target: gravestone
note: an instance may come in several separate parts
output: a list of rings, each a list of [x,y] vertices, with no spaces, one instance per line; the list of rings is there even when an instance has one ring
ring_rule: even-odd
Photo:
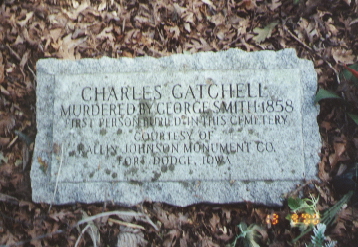
[[[319,132],[316,120],[317,108],[313,103],[316,90],[316,74],[312,62],[297,58],[295,50],[248,52],[235,49],[220,52],[204,52],[191,55],[181,54],[157,59],[149,57],[112,59],[106,57],[99,59],[83,59],[76,61],[49,59],[39,60],[37,64],[37,134],[31,172],[33,201],[55,204],[62,204],[79,202],[88,203],[109,201],[124,205],[132,205],[145,201],[158,201],[180,206],[203,202],[216,203],[228,203],[248,201],[272,206],[282,204],[285,194],[291,191],[304,180],[316,178],[316,166],[320,144]]]

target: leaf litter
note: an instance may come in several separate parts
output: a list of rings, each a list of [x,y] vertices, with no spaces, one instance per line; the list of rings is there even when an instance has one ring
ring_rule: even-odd
[[[146,202],[132,208],[132,216],[107,213],[122,210],[117,206],[108,204],[98,205],[77,204],[70,206],[53,206],[48,213],[49,205],[31,204],[30,169],[29,162],[33,149],[26,141],[36,138],[36,122],[35,115],[36,61],[41,58],[52,57],[64,59],[96,58],[107,56],[116,58],[123,57],[151,56],[159,57],[177,53],[195,53],[201,51],[217,51],[235,47],[248,51],[267,50],[277,50],[290,47],[296,49],[298,56],[313,61],[318,72],[319,87],[343,96],[351,101],[353,113],[358,114],[356,93],[348,82],[337,79],[343,65],[356,64],[358,47],[356,43],[358,23],[356,19],[357,2],[348,0],[318,1],[243,0],[239,1],[212,1],[208,0],[178,1],[163,0],[159,1],[122,1],[112,0],[90,1],[86,0],[46,1],[33,0],[29,2],[17,1],[1,1],[0,8],[0,196],[0,245],[11,246],[25,246],[30,241],[31,246],[87,246],[95,243],[99,246],[216,246],[230,245],[240,233],[238,226],[241,222],[259,225],[264,246],[284,246],[298,235],[285,220],[269,227],[265,221],[266,215],[275,212],[281,215],[288,214],[287,205],[281,208],[270,208],[252,204],[224,205],[217,206],[201,204],[183,208],[157,203]],[[335,204],[342,195],[338,188],[333,188],[330,180],[356,164],[358,143],[357,126],[344,113],[347,106],[325,99],[320,101],[321,111],[318,118],[323,144],[320,154],[322,160],[317,166],[321,181],[301,185],[296,192],[307,198],[312,193],[321,195],[319,206],[326,209]],[[357,241],[358,230],[357,208],[349,203],[337,216],[336,225],[326,231],[329,237],[338,241],[338,246],[353,246]],[[47,161],[41,160],[43,171],[47,172]],[[26,138],[19,138],[17,133],[22,133]],[[309,241],[309,236],[302,240]]]

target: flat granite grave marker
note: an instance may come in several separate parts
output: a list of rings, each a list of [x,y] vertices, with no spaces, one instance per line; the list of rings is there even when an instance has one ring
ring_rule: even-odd
[[[149,57],[112,59],[106,57],[99,59],[83,59],[76,61],[49,59],[39,60],[37,64],[37,134],[31,172],[33,201],[60,204],[80,202],[89,203],[108,201],[124,205],[133,205],[146,200],[165,202],[179,207],[201,202],[218,203],[228,203],[248,201],[270,205],[281,205],[284,194],[289,192],[305,179],[316,178],[316,166],[320,144],[318,126],[316,121],[317,109],[313,101],[316,90],[316,74],[312,62],[297,58],[295,50],[247,52],[235,48],[219,52],[204,52],[191,55],[174,55],[157,59]]]

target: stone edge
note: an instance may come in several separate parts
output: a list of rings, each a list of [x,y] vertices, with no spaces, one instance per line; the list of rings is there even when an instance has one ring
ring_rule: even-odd
[[[304,149],[306,171],[305,179],[317,179],[317,166],[320,143],[319,131],[316,119],[319,107],[314,105],[314,93],[317,86],[310,82],[316,81],[316,74],[312,62],[298,58],[294,49],[288,49],[277,51],[262,51],[249,53],[238,49],[229,49],[228,51],[212,52],[203,52],[192,55],[177,54],[159,59],[149,57],[113,59],[106,57],[99,59],[85,59],[77,61],[51,59],[42,59],[37,62],[37,92],[42,91],[41,95],[37,94],[37,120],[41,114],[53,117],[53,93],[55,74],[60,73],[72,74],[85,73],[106,73],[167,70],[212,69],[272,69],[277,68],[300,69],[304,95],[302,111],[303,115],[303,134],[312,138],[304,139]],[[248,183],[236,181],[232,183],[228,181],[218,182],[210,182],[204,181],[195,183],[189,182],[162,182],[135,184],[125,182],[118,184],[104,183],[98,184],[94,183],[84,184],[59,184],[54,198],[55,185],[50,182],[48,167],[46,175],[42,168],[51,163],[52,155],[52,121],[37,121],[37,134],[31,171],[32,197],[34,202],[43,202],[53,204],[65,204],[77,202],[90,203],[108,201],[128,206],[134,205],[143,201],[160,201],[179,206],[185,206],[201,202],[222,203],[242,202],[246,200],[256,203],[272,206],[282,205],[283,200],[282,195],[294,189],[301,181],[281,181],[272,183],[263,181],[257,181]],[[131,191],[130,196],[126,198],[123,191]],[[272,60],[263,59],[264,56],[272,56]],[[244,58],[252,55],[251,59]],[[207,62],[209,57],[212,64]],[[174,194],[179,196],[172,198]],[[150,194],[150,198],[145,196]]]

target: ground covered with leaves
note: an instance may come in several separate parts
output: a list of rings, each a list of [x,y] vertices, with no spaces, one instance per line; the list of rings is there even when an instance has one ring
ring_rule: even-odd
[[[358,242],[357,174],[358,144],[358,80],[347,70],[343,70],[343,64],[356,66],[358,44],[358,0],[236,0],[219,1],[213,0],[160,0],[156,1],[136,0],[31,0],[27,1],[11,0],[1,0],[0,5],[0,246],[227,246],[304,246],[309,243],[313,246],[335,246],[356,246]],[[79,204],[67,206],[55,206],[31,203],[30,168],[36,130],[36,105],[36,63],[38,59],[50,57],[68,59],[111,57],[166,56],[171,54],[226,50],[232,46],[246,51],[295,49],[299,57],[313,61],[318,77],[320,114],[317,118],[322,138],[321,162],[311,166],[317,166],[320,180],[302,183],[290,194],[284,208],[270,208],[249,203],[234,205],[197,205],[181,208],[154,202],[147,202],[132,208],[117,207],[109,202],[96,205]],[[314,227],[294,218],[320,212],[320,221],[326,224]],[[300,237],[306,228],[308,233]]]

